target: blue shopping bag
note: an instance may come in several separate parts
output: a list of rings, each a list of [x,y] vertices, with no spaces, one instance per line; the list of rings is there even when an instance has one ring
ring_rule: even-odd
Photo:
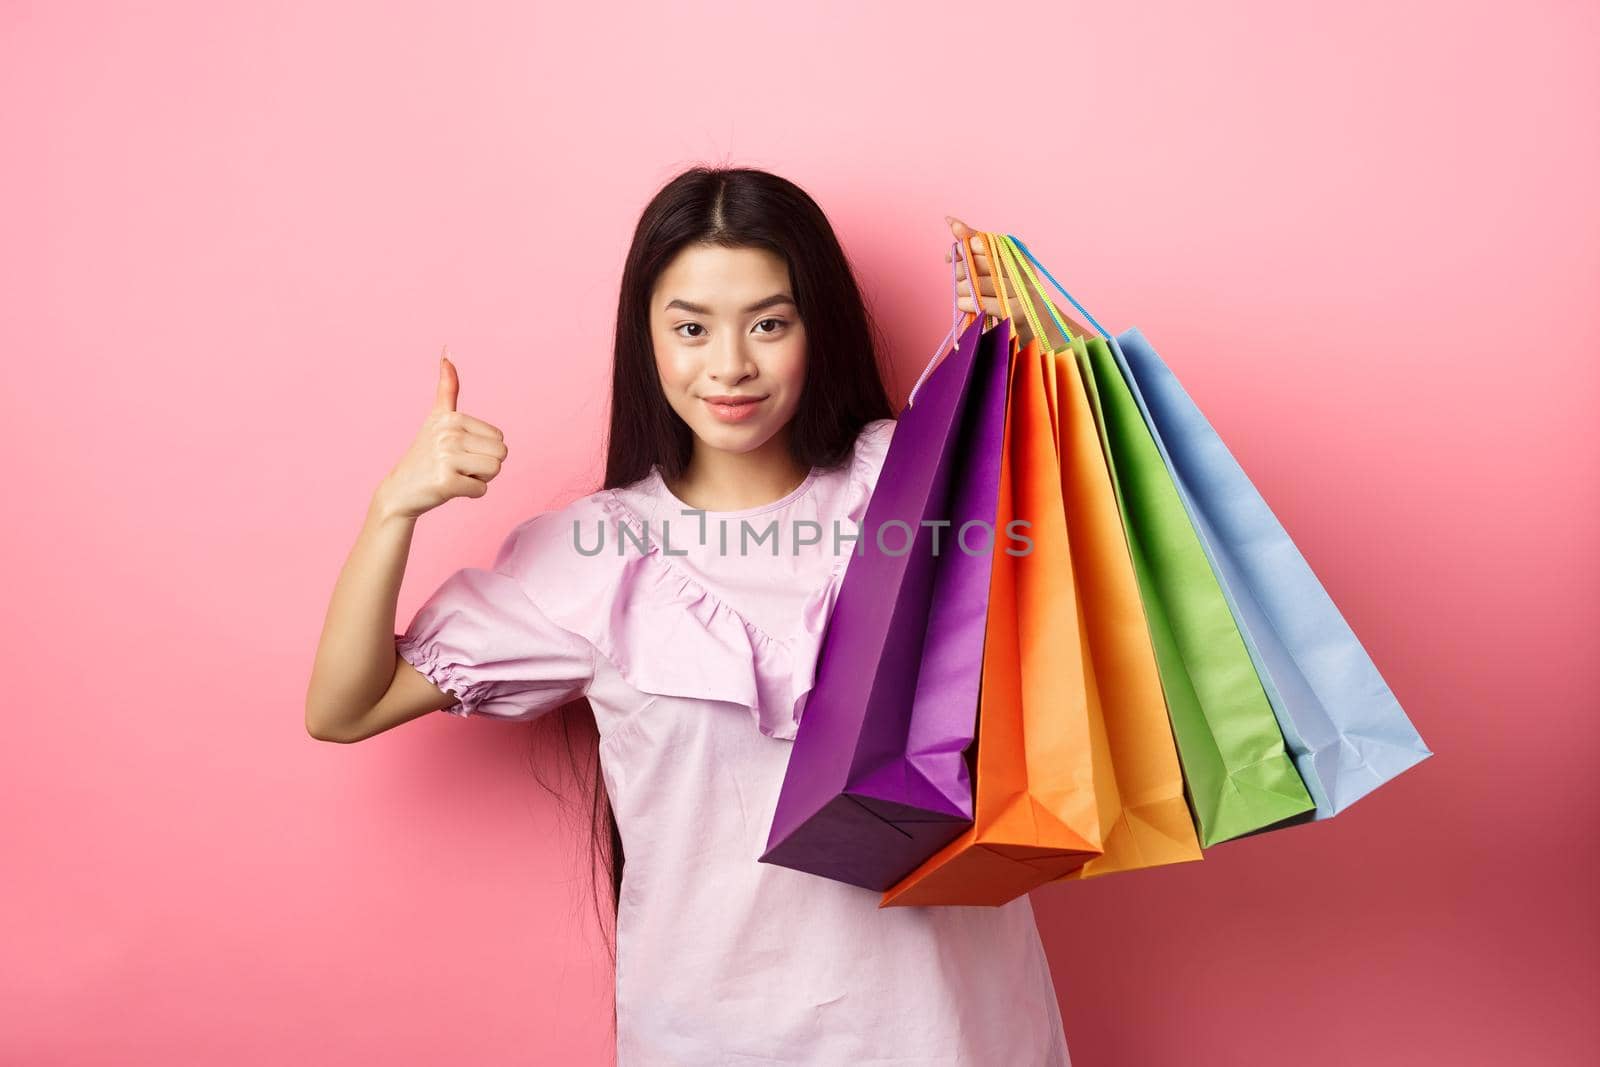
[[[1329,818],[1431,754],[1370,657],[1291,538],[1193,400],[1141,332],[1132,327],[1120,334],[1112,348],[1174,479],[1242,633],[1297,767],[1317,806],[1316,819]]]

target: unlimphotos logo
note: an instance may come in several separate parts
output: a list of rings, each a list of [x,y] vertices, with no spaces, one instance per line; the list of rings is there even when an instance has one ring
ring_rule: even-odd
[[[994,551],[996,532],[993,524],[983,520],[969,520],[951,532],[952,520],[925,519],[915,524],[897,518],[877,525],[871,538],[864,536],[861,523],[846,530],[836,518],[831,525],[831,552],[837,556],[848,542],[854,555],[863,555],[869,546],[886,555],[902,557],[922,545],[934,556],[942,555],[951,541],[964,555],[986,556]],[[750,555],[755,553],[799,555],[802,550],[823,543],[824,525],[814,520],[794,520],[788,524],[788,537],[784,536],[784,524],[772,519],[758,527],[747,518],[738,519],[738,532],[730,546],[729,519],[716,520],[718,554]],[[618,523],[615,537],[607,538],[608,523],[595,519],[592,538],[586,537],[579,519],[572,520],[573,546],[581,556],[594,557],[606,551],[608,539],[618,557],[630,550],[648,553],[653,543],[648,522],[642,530]],[[1026,519],[1011,519],[1005,526],[1007,555],[1024,556],[1032,552],[1033,541],[1025,532],[1031,525]],[[702,509],[682,509],[680,514],[698,519],[697,542],[702,548],[710,543],[709,515]],[[687,548],[671,546],[673,527],[665,522],[660,524],[662,553],[674,556],[688,555]]]

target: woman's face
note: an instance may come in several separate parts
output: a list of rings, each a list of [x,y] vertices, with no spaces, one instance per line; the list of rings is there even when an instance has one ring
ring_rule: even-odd
[[[766,249],[687,245],[662,271],[651,295],[650,322],[656,363],[667,401],[702,442],[711,447],[732,452],[748,452],[765,444],[789,423],[798,406],[805,375],[806,340],[784,260]],[[744,403],[717,404],[717,397],[731,397]]]

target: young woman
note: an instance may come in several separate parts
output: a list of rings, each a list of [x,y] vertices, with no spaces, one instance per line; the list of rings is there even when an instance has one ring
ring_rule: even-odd
[[[508,454],[501,430],[456,409],[457,372],[443,357],[434,408],[408,452],[380,484],[332,598],[308,693],[305,722],[314,738],[356,742],[434,710],[504,720],[534,720],[558,710],[593,715],[615,909],[617,1061],[625,1065],[795,1064],[1053,1067],[1069,1062],[1055,993],[1027,895],[1001,907],[877,907],[881,894],[760,861],[790,747],[812,683],[820,641],[896,424],[880,372],[873,328],[846,257],[821,208],[795,184],[760,170],[694,167],[665,185],[642,213],[623,272],[616,333],[604,487],[513,527],[489,569],[462,568],[430,595],[403,635],[393,633],[396,600],[416,519],[455,496],[482,497]],[[999,313],[987,254],[972,263],[983,311]],[[975,310],[966,264],[958,264],[962,310]]]

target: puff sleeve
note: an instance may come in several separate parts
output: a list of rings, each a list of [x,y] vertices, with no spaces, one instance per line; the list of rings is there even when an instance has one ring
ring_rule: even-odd
[[[394,637],[398,654],[439,688],[456,697],[458,702],[442,710],[459,716],[484,715],[507,720],[532,720],[586,693],[594,675],[596,649],[587,640],[554,623],[531,597],[529,582],[537,583],[537,556],[517,548],[535,519],[520,524],[506,536],[490,569],[465,567],[448,576],[420,607],[404,633]]]

